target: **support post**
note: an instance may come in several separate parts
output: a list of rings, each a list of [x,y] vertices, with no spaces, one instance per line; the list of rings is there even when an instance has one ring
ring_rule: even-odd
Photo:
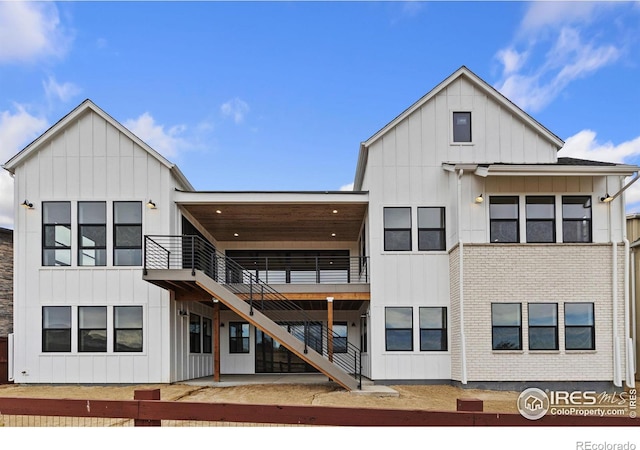
[[[214,372],[213,374],[214,382],[220,382],[220,305],[218,299],[213,299],[214,304],[213,321],[213,338],[214,340],[213,345],[214,349],[213,354],[213,366]]]
[[[334,297],[327,297],[327,307],[328,315],[327,322],[328,334],[327,338],[328,340],[328,358],[330,362],[333,362],[333,303]]]
[[[134,400],[160,400],[160,389],[147,389],[143,390],[134,390]],[[161,426],[161,420],[134,419],[134,426],[138,427],[145,426]]]

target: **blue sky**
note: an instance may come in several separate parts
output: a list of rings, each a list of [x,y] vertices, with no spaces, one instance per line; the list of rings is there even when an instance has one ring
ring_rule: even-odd
[[[34,2],[0,1],[0,160],[2,164],[85,99],[93,101],[178,166],[197,190],[348,190],[354,176],[359,145],[459,67],[464,64],[567,142],[560,155],[640,164],[640,2],[365,2]],[[0,226],[12,227],[12,179],[0,172]],[[640,185],[627,191],[628,211],[640,211]]]

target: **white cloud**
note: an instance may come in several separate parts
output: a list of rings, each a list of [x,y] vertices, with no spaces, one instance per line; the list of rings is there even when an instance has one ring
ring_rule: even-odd
[[[15,105],[15,112],[3,111],[0,114],[0,156],[1,164],[5,163],[45,130],[48,124],[46,120],[30,114],[23,105]],[[2,169],[0,173],[0,227],[13,228],[13,180],[8,172]]]
[[[244,101],[237,97],[224,103],[220,108],[221,113],[226,117],[232,117],[235,123],[238,124],[242,123],[250,110],[249,105]]]
[[[352,183],[351,183],[341,186],[339,190],[342,191],[353,191],[354,185],[353,181]]]
[[[564,147],[559,151],[558,156],[599,161],[632,164],[638,164],[640,157],[640,136],[633,139],[616,145],[610,142],[601,143],[597,141],[597,136],[595,132],[591,130],[583,130],[578,133],[566,139]],[[633,205],[640,208],[640,183],[634,183],[625,193],[625,198],[627,206]]]
[[[595,2],[531,2],[516,34],[515,41],[504,48],[497,51],[495,57],[502,67],[502,78],[494,87],[523,109],[533,112],[540,111],[555,99],[571,82],[589,75],[619,60],[623,52],[618,40],[609,33],[602,33],[596,21],[606,9],[616,7]],[[603,41],[603,36],[607,36],[610,42]]]
[[[166,158],[172,158],[178,155],[182,151],[189,147],[188,142],[180,136],[187,128],[183,125],[177,125],[165,130],[164,125],[156,124],[154,118],[147,112],[146,112],[136,119],[129,119],[123,124],[127,128]]]
[[[81,89],[73,83],[67,82],[59,84],[53,76],[49,76],[48,80],[43,81],[43,85],[47,99],[51,101],[59,100],[65,103],[77,96],[81,91]]]
[[[34,2],[2,1],[0,5],[0,62],[31,62],[39,58],[52,56],[60,57],[66,54],[72,39],[71,35],[61,24],[57,7],[51,2]]]

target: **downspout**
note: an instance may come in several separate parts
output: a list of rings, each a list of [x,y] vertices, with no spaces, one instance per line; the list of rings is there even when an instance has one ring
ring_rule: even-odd
[[[633,374],[632,379],[635,387],[635,376],[637,369],[637,349],[636,351],[637,340],[636,307],[637,294],[636,293],[636,279],[635,275],[636,271],[635,258],[636,260],[636,254],[635,250],[632,250],[631,257],[631,287],[633,294],[633,300],[630,302],[631,306],[631,347],[633,367],[630,371]]]
[[[627,234],[625,207],[625,197],[623,192],[621,203],[621,222],[622,240],[624,244],[624,328],[625,360],[625,383],[628,387],[635,388],[635,368],[634,359],[635,355],[632,338],[630,332],[630,320],[629,316],[630,310],[630,284],[629,280],[630,274],[630,245]]]
[[[608,212],[610,239],[612,247],[612,309],[613,315],[612,319],[613,339],[613,384],[617,387],[621,387],[622,385],[620,370],[620,354],[618,330],[618,307],[617,303],[618,299],[618,276],[617,272],[618,268],[617,259],[617,242],[615,242],[613,235],[613,226],[611,202],[608,203]]]
[[[462,232],[461,210],[462,198],[461,189],[462,183],[463,169],[459,169],[458,174],[457,186],[458,224],[459,263],[459,291],[460,313],[460,334],[461,356],[461,384],[467,385],[466,343],[464,320],[464,268]]]

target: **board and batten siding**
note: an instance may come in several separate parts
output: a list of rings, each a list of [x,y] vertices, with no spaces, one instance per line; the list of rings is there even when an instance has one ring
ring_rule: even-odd
[[[100,115],[89,109],[45,140],[23,163],[16,168],[15,184],[16,258],[16,295],[14,356],[15,378],[16,383],[142,383],[170,381],[169,293],[142,280],[142,267],[114,267],[112,261],[113,201],[140,201],[143,206],[143,234],[171,234],[177,230],[178,212],[170,197],[178,185],[167,166],[138,145]],[[108,349],[112,348],[113,307],[121,305],[139,305],[143,307],[143,352],[120,354],[109,351],[105,353],[42,353],[42,306],[72,306],[72,351],[77,346],[77,305],[108,306]],[[107,265],[103,267],[77,267],[77,201],[105,201],[107,212]],[[42,205],[43,201],[70,201],[72,218],[72,263],[70,267],[42,267]],[[25,209],[19,206],[25,198],[34,204],[34,209]],[[159,208],[151,210],[143,205],[151,198]]]

